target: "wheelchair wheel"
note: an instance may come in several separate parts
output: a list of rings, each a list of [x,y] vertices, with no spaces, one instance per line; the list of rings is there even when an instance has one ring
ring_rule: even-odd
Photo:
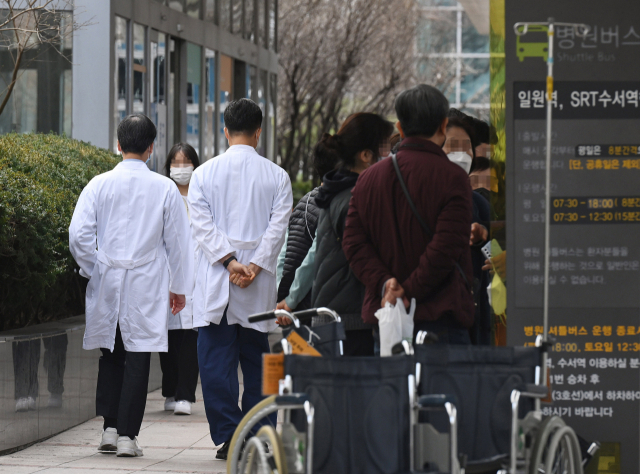
[[[272,426],[266,425],[261,427],[256,436],[261,441],[266,443],[269,447],[269,453],[273,459],[276,468],[279,474],[287,474],[287,465],[284,451],[284,447],[280,436]]]
[[[268,455],[266,448],[262,441],[257,436],[251,438],[247,443],[241,459],[239,472],[242,474],[274,474],[279,473],[273,458]]]
[[[278,411],[278,407],[275,402],[276,396],[273,395],[266,398],[257,404],[243,417],[235,431],[229,447],[227,462],[227,472],[230,474],[238,474],[238,461],[240,457],[240,451],[242,448],[236,445],[242,444],[255,425],[266,416],[270,414]]]
[[[583,474],[581,455],[579,444],[574,431],[564,423],[561,418],[554,416],[544,420],[538,427],[528,468],[529,474]]]

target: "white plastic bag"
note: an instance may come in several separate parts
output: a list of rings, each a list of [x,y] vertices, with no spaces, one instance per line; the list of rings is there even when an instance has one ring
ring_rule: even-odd
[[[414,324],[413,320],[416,306],[416,301],[412,298],[409,313],[399,299],[395,306],[387,302],[384,308],[379,309],[375,314],[379,321],[380,345],[380,356],[390,356],[393,346],[404,339],[412,342]]]

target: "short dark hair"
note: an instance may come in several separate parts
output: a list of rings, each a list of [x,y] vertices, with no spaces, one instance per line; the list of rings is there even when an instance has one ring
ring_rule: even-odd
[[[152,121],[145,114],[132,114],[124,118],[119,124],[117,130],[117,137],[122,153],[132,153],[140,155],[145,152],[154,141],[157,134],[156,128]]]
[[[449,110],[449,103],[445,96],[436,88],[425,84],[424,83],[399,93],[395,101],[395,110],[403,132],[406,137],[417,136],[423,136],[429,138],[435,135],[442,123],[447,117]]]
[[[491,144],[491,129],[488,123],[476,118],[473,118],[473,126],[477,144],[473,146],[478,146],[482,144]]]
[[[174,145],[169,152],[166,159],[165,168],[164,166],[165,176],[170,177],[170,171],[171,163],[178,153],[181,152],[185,155],[186,158],[190,160],[195,170],[200,164],[197,152],[190,144],[181,142]]]
[[[473,157],[475,160],[475,141],[476,143],[475,135],[473,127],[473,118],[459,111],[455,111],[458,113],[449,114],[449,120],[447,126],[447,130],[455,127],[460,128],[466,132],[469,137],[473,153]]]
[[[484,171],[491,168],[491,160],[485,157],[481,156],[474,157],[474,159],[469,173],[474,172]]]
[[[356,156],[360,151],[369,150],[374,154],[374,162],[380,158],[379,149],[385,141],[388,141],[394,129],[393,124],[377,114],[361,112],[348,117],[335,135],[325,133],[314,149],[314,156],[333,154],[337,159],[337,167],[344,169],[353,169],[356,165]]]
[[[230,102],[227,106],[224,112],[224,124],[230,134],[236,134],[240,133],[250,135],[256,132],[262,125],[263,116],[262,111],[258,105],[250,99],[243,98]]]

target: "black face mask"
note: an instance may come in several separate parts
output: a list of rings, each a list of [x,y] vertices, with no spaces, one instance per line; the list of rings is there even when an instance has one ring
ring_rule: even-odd
[[[491,202],[491,191],[485,188],[478,188],[474,190],[476,192],[485,198],[490,204]]]

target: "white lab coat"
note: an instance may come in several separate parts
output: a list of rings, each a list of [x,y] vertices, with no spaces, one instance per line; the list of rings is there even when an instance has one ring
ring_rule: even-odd
[[[169,179],[149,170],[141,160],[129,159],[121,162],[111,171],[94,177],[85,188],[78,199],[69,230],[70,250],[80,268],[80,274],[89,278],[86,295],[86,325],[83,348],[87,350],[102,348],[113,350],[117,323],[119,323],[125,350],[135,352],[166,352],[168,348],[167,310],[169,303],[169,291],[178,294],[191,294],[193,271],[185,254],[184,235],[190,232],[186,209],[176,185]]]
[[[228,304],[227,324],[236,324],[264,332],[276,329],[274,320],[251,324],[247,320],[251,314],[273,310],[276,304],[276,269],[278,255],[283,244],[293,202],[291,184],[287,173],[274,163],[260,156],[252,147],[244,145],[233,145],[223,154],[207,162],[195,170],[190,183],[188,200],[193,234],[198,246],[196,253],[196,279],[193,297],[194,327],[203,327],[211,323],[219,325]],[[229,283],[229,273],[218,260],[233,252],[241,264],[254,263],[263,269],[250,286],[244,289]]]
[[[185,329],[193,329],[193,320],[192,289],[186,297],[186,301],[185,308],[174,316],[168,307],[168,330]],[[195,273],[195,253],[196,245],[191,232],[183,238],[184,243],[189,246],[189,250],[185,257],[190,260],[189,265]],[[190,221],[190,214],[188,208],[188,202],[186,197],[181,195],[188,216]]]

